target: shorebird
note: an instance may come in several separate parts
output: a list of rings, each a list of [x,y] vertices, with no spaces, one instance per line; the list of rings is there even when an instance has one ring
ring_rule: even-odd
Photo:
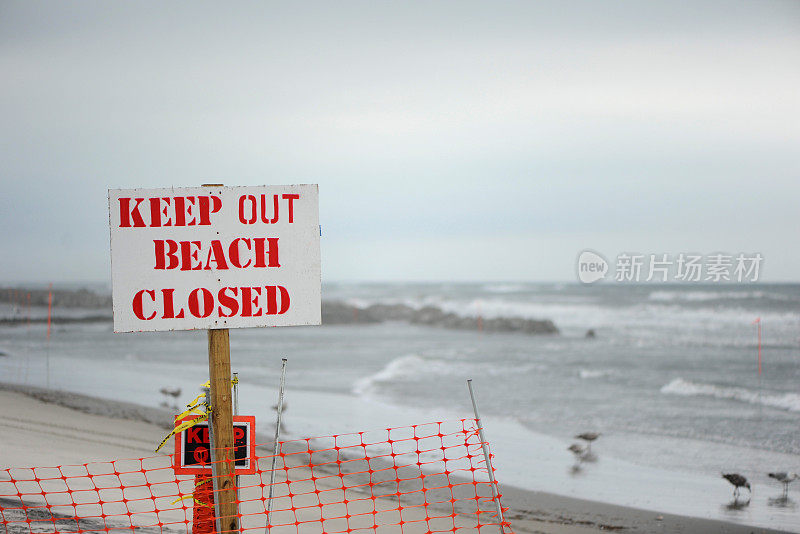
[[[163,387],[160,389],[160,393],[164,394],[166,396],[171,396],[175,398],[179,397],[180,396],[182,391],[180,387],[175,388]]]
[[[182,391],[180,387],[162,387],[159,392],[164,395],[167,400],[170,396],[174,398],[172,405],[166,400],[159,405],[163,407],[170,409],[178,410],[177,398],[181,395]]]
[[[583,440],[587,442],[587,448],[586,453],[591,455],[591,443],[598,438],[601,434],[597,432],[585,432],[575,436],[575,439],[579,439]]]
[[[749,483],[745,477],[737,473],[732,473],[726,474],[722,473],[722,477],[729,481],[734,487],[734,498],[737,499],[741,487],[746,487],[751,494],[751,487]]]
[[[587,453],[586,448],[577,443],[573,443],[566,449],[572,452],[575,457],[576,462],[574,466],[573,465],[573,470],[580,469],[580,465],[587,459]]]
[[[569,452],[570,451],[574,454],[579,457],[583,455],[586,450],[586,449],[579,444],[575,443],[570,445],[568,448]]]
[[[788,485],[793,481],[800,478],[796,473],[778,472],[774,472],[772,473],[768,473],[769,477],[777,480],[783,484],[783,494],[785,497],[788,493]]]

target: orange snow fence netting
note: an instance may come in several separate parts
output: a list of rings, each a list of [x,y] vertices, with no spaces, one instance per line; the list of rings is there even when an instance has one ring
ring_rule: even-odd
[[[240,532],[267,532],[274,534],[333,534],[371,531],[381,533],[426,533],[468,531],[511,534],[511,526],[498,518],[499,493],[489,480],[475,420],[468,419],[281,442],[276,456],[265,446],[257,447],[256,474],[238,476],[236,496]],[[97,462],[60,467],[12,468],[0,470],[0,534],[61,532],[90,533],[133,531],[143,533],[214,532],[213,484],[210,476],[175,475],[172,456],[164,455],[138,459]],[[270,488],[272,459],[275,463],[275,484]]]

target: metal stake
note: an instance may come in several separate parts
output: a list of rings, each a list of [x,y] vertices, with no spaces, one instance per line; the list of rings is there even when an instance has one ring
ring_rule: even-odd
[[[233,372],[233,382],[234,404],[234,415],[239,415],[238,387],[238,372]]]
[[[238,387],[238,372],[234,372],[232,381],[233,385],[233,402],[234,416],[239,416]],[[235,476],[235,487],[236,501],[237,505],[240,502],[239,497],[239,489],[240,477],[237,473]],[[234,442],[234,466],[235,464],[236,448]]]
[[[271,507],[273,495],[275,478],[275,468],[278,452],[278,444],[282,418],[282,414],[284,395],[285,379],[285,375],[287,359],[282,357],[282,363],[281,376],[277,409],[277,418],[275,430],[275,435],[273,445],[273,454],[270,478],[270,486],[267,504],[266,533],[269,533],[271,526]]]
[[[210,404],[210,388],[204,388],[206,409],[208,416],[207,422],[209,431],[209,442],[210,456],[212,475],[213,499],[215,516],[216,532],[221,534],[221,521],[219,504],[218,499],[218,486],[217,471],[216,456],[214,442],[213,424],[211,422],[211,412],[213,408]]]
[[[496,483],[488,449],[487,442],[484,435],[482,425],[475,398],[472,385],[472,379],[468,379],[467,383],[475,417],[477,423],[479,436],[486,465],[489,476],[493,499],[495,503],[498,516],[500,521],[499,526],[501,534],[505,534],[503,526],[504,518],[496,487]]]

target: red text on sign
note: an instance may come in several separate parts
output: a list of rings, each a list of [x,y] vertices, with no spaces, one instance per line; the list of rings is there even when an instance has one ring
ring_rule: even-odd
[[[194,426],[187,429],[186,434],[186,439],[187,443],[209,444],[210,442],[209,430],[207,426]],[[238,426],[233,426],[234,440],[239,441],[244,439],[246,433],[245,428]]]
[[[287,201],[287,207],[288,223],[294,223],[294,206],[293,201],[299,199],[300,194],[293,194],[271,195],[271,200],[267,194],[261,194],[258,198],[254,195],[240,195],[238,208],[239,212],[239,221],[243,224],[255,224],[259,219],[262,223],[269,224],[274,224],[278,222],[280,217],[279,201],[279,197]]]
[[[271,267],[280,267],[278,256],[278,238],[236,238],[224,246],[220,240],[212,240],[206,244],[201,241],[176,241],[168,239],[154,241],[155,270],[162,270],[179,269],[183,271],[196,270],[226,270],[230,268],[237,268],[242,269],[250,267],[260,268]]]
[[[189,196],[138,198],[125,197],[119,198],[120,220],[120,228],[133,227],[192,226],[199,225],[205,226],[211,224],[211,215],[220,211],[223,203],[219,197],[211,195],[205,196]]]
[[[184,304],[176,305],[175,288],[166,288],[159,291],[151,289],[142,289],[135,293],[132,302],[132,311],[139,320],[147,321],[159,317],[163,319],[183,319],[187,313],[198,318],[205,318],[214,315],[222,318],[239,317],[256,317],[264,315],[278,315],[286,313],[290,309],[291,299],[285,287],[276,285],[264,286],[223,287],[215,294],[207,288],[196,288],[189,293]]]

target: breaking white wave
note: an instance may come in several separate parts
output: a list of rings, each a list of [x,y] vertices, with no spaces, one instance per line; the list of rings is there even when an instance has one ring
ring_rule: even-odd
[[[693,291],[662,291],[654,291],[649,294],[649,300],[654,301],[674,301],[678,300],[694,302],[730,299],[763,298],[764,293],[760,291],[754,292]]]
[[[711,384],[693,382],[680,378],[676,378],[661,388],[660,393],[687,396],[705,396],[723,399],[728,399],[755,404],[796,412],[800,412],[800,394],[791,393],[779,394],[770,393],[762,394],[745,388],[722,386]]]
[[[782,296],[777,293],[759,290],[737,291],[717,291],[707,290],[681,291],[668,289],[649,292],[642,300],[622,305],[611,305],[590,295],[579,295],[526,297],[500,291],[490,292],[480,297],[422,293],[411,296],[362,296],[343,299],[349,304],[364,308],[374,304],[402,304],[416,310],[432,305],[447,313],[453,313],[461,317],[544,319],[550,319],[564,334],[576,334],[590,328],[607,330],[633,336],[647,336],[654,334],[658,343],[685,345],[750,346],[754,343],[753,319],[760,317],[764,325],[769,325],[770,335],[763,341],[776,347],[796,346],[796,329],[800,316],[796,309],[769,307],[772,302],[798,299],[795,295]],[[749,304],[748,300],[761,302],[758,307]],[[715,329],[716,336],[709,335],[709,328]]]
[[[415,354],[411,354],[396,358],[388,363],[385,367],[376,373],[358,380],[353,387],[353,393],[359,395],[367,393],[373,390],[377,384],[393,381],[404,378],[415,376],[419,376],[423,373],[428,374],[449,374],[450,370],[451,364],[442,360],[437,360],[425,359]]]
[[[611,375],[613,371],[607,370],[580,369],[578,374],[581,379],[588,379],[599,378]]]
[[[492,362],[469,362],[451,359],[443,359],[422,357],[416,354],[409,354],[394,359],[385,365],[380,371],[356,381],[352,388],[352,392],[356,395],[362,395],[374,392],[378,385],[393,382],[400,382],[406,380],[419,380],[432,377],[464,377],[484,375],[494,376],[542,371],[548,365],[540,363],[533,363],[511,366],[499,366]]]
[[[518,284],[489,284],[484,286],[483,285],[483,290],[489,293],[515,293],[527,290],[526,286]]]
[[[783,302],[793,300],[791,296],[772,292],[758,291],[704,291],[658,290],[651,292],[648,296],[648,300],[662,302],[682,301],[691,302],[701,302],[727,300],[758,299],[766,301],[770,300]]]

